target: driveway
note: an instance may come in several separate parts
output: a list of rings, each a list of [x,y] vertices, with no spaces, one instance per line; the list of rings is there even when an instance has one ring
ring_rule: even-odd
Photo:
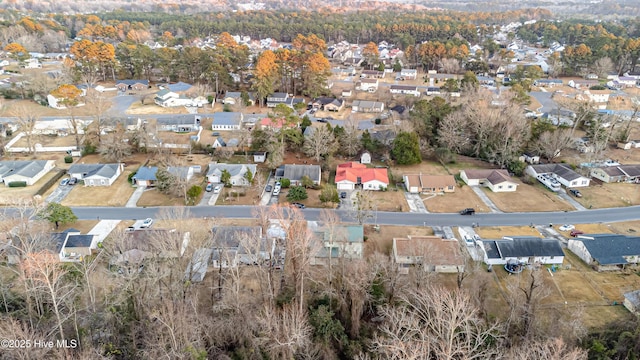
[[[457,228],[461,238],[459,240],[465,247],[474,261],[484,261],[484,255],[481,247],[481,243],[474,241],[474,245],[470,245],[465,242],[465,237],[473,239],[477,235],[472,227],[464,226]]]
[[[220,194],[222,193],[222,189],[217,193],[214,193],[213,191],[204,193],[203,197],[198,205],[201,206],[214,206],[216,203]],[[222,184],[220,183],[212,183],[214,188],[219,184],[222,188]]]
[[[424,213],[428,213],[428,211],[420,194],[412,194],[404,191],[404,195],[410,208],[410,212]]]
[[[586,211],[587,209],[578,202],[571,196],[567,193],[566,189],[560,189],[557,193],[558,196],[573,206],[576,210],[581,211]]]
[[[56,189],[47,197],[45,201],[48,203],[61,203],[74,187],[75,186],[65,185],[59,185],[59,182],[58,185]]]
[[[116,114],[125,114],[127,109],[136,101],[140,100],[140,96],[130,95],[117,95],[112,100],[113,104],[109,110],[109,112]]]
[[[120,220],[100,220],[87,234],[95,236],[92,241],[91,248],[97,248],[97,244],[103,242],[106,237],[111,233],[120,222]]]
[[[497,207],[480,187],[476,186],[470,186],[470,187],[486,205],[490,208],[492,213],[502,213],[502,211]]]
[[[132,208],[133,207],[137,207],[137,203],[140,198],[146,189],[146,186],[138,186],[128,200],[125,206],[126,207]]]
[[[343,192],[347,193],[346,194],[346,198],[340,198],[339,208],[346,211],[350,211],[354,209],[354,203],[356,199],[357,190],[338,190],[339,194]]]

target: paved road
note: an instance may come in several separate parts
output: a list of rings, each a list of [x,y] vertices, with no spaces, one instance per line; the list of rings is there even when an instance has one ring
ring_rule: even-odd
[[[505,226],[528,225],[532,223],[536,225],[552,223],[556,224],[569,223],[576,224],[640,220],[640,205],[631,207],[565,212],[513,213],[507,213],[497,214],[493,213],[464,216],[457,214],[426,214],[377,211],[377,223],[382,225],[441,226],[471,226],[474,222],[480,226]],[[119,220],[132,219],[140,219],[150,217],[157,217],[162,207],[139,208],[109,207],[74,207],[73,210],[79,219],[115,219]],[[251,211],[254,206],[195,206],[189,208],[192,217],[252,218]],[[302,210],[307,220],[319,220],[321,209],[310,209]],[[346,222],[353,221],[348,211],[336,210],[337,214]],[[369,223],[375,221],[370,219]]]

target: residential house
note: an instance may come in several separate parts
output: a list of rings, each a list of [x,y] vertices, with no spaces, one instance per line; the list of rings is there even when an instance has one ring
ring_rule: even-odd
[[[532,153],[525,152],[524,154],[519,157],[519,161],[521,161],[530,164],[538,164],[540,161],[540,156]]]
[[[192,90],[193,86],[190,84],[182,82],[176,82],[178,83],[169,84],[165,84],[161,86],[161,88],[166,89],[172,92],[180,94],[185,94]]]
[[[334,99],[331,103],[324,105],[324,110],[327,111],[337,112],[342,110],[347,102],[343,99]]]
[[[338,225],[331,228],[323,227],[313,232],[314,241],[316,241],[318,250],[311,256],[311,265],[328,265],[331,259],[335,259],[335,263],[341,259],[362,259],[364,251],[364,233],[362,225]]]
[[[267,156],[266,152],[255,152],[253,155],[254,162],[257,163],[264,163],[266,160],[266,156]]]
[[[154,166],[155,167],[141,166],[132,178],[133,183],[139,186],[152,187],[156,185],[157,179],[156,174],[159,168]]]
[[[622,87],[631,88],[636,86],[637,79],[635,77],[627,76],[620,76],[622,77],[618,77],[617,81]]]
[[[29,186],[33,185],[55,167],[55,160],[20,160],[18,161],[0,161],[0,181],[4,182],[6,186],[13,182],[24,182]]]
[[[464,272],[465,268],[465,259],[457,239],[444,239],[438,236],[412,236],[410,235],[405,238],[394,238],[392,247],[393,257],[401,272],[407,273],[410,266],[419,266],[425,271],[430,272],[453,273]]]
[[[332,68],[331,71],[334,76],[341,79],[354,76],[356,75],[356,72],[354,67],[350,67],[348,68]]]
[[[157,92],[154,98],[154,103],[162,107],[174,107],[191,105],[192,101],[191,98],[185,96],[171,91],[167,89],[164,89]]]
[[[587,89],[593,86],[599,85],[600,84],[598,80],[571,80],[568,82],[568,86],[569,86],[576,89],[582,89],[586,88]]]
[[[556,86],[562,86],[563,84],[562,80],[560,79],[538,79],[533,82],[534,87],[535,86],[540,87],[547,87],[552,88]]]
[[[415,69],[406,69],[402,68],[400,72],[400,77],[405,79],[406,80],[413,80],[417,79],[417,70]]]
[[[66,109],[69,104],[70,107],[71,103],[65,103],[65,99],[61,98],[58,98],[52,94],[47,94],[47,100],[49,107],[57,109]],[[86,95],[86,87],[78,86],[76,84],[76,88],[81,91],[80,95],[76,99],[76,103],[72,106],[77,107],[84,106],[85,104],[82,98]]]
[[[30,59],[25,60],[22,66],[26,69],[31,69],[42,68],[42,64],[37,60],[39,59],[32,58]]]
[[[441,94],[441,88],[436,86],[431,86],[427,87],[425,94],[428,96],[436,96]]]
[[[640,314],[640,290],[637,290],[625,293],[624,294],[624,299],[623,303],[624,307],[628,310],[633,314],[637,316]]]
[[[498,240],[482,240],[480,249],[484,258],[484,262],[488,265],[503,265],[509,263],[530,264],[528,265],[543,264],[552,264],[561,265],[564,260],[564,254],[560,242],[555,239],[547,239],[531,236],[506,236]]]
[[[222,103],[224,104],[233,105],[240,104],[242,100],[242,92],[235,92],[227,91],[222,99]],[[248,93],[248,101],[249,105],[254,105],[255,103],[255,99],[254,94],[250,93]]]
[[[287,93],[281,92],[275,92],[277,93],[273,93],[267,97],[267,107],[272,108],[276,107],[276,105],[281,104],[288,104],[289,99],[291,99]]]
[[[617,234],[584,234],[568,240],[568,248],[588,265],[599,271],[606,271],[623,269],[630,265],[637,265],[640,261],[640,237]]]
[[[168,118],[166,117],[159,117],[156,121],[158,131],[188,132],[197,131],[199,130],[201,122],[201,117],[198,115],[192,115],[174,115]]]
[[[134,79],[132,80],[117,80],[115,84],[116,87],[119,91],[124,92],[131,90],[132,91],[142,91],[148,89],[149,85],[149,80],[142,80]]]
[[[59,256],[60,261],[67,262],[81,262],[84,257],[91,255],[93,250],[97,250],[97,244],[93,244],[94,235],[83,234],[78,230],[71,228],[59,233],[54,233],[50,235],[56,247],[55,253]]]
[[[480,85],[490,86],[494,86],[495,85],[495,81],[492,77],[484,76],[477,76],[477,79]]]
[[[390,129],[386,129],[382,130],[379,130],[371,132],[370,135],[372,139],[376,140],[382,144],[386,146],[390,146],[392,144],[396,137],[396,133],[394,130]]]
[[[372,70],[363,70],[361,74],[361,78],[366,79],[381,79],[385,77],[385,73],[384,71]]]
[[[296,128],[299,124],[296,122],[288,122],[285,118],[281,117],[273,117],[269,116],[261,119],[259,124],[261,129],[268,129],[274,132],[280,132],[284,127],[285,131],[287,129]]]
[[[187,248],[190,241],[190,233],[178,231],[174,229],[150,228],[144,228],[124,232],[124,236],[122,240],[114,244],[114,255],[110,260],[109,265],[117,268],[119,273],[127,275],[134,275],[142,271],[144,267],[144,263],[148,261],[161,261],[181,257]]]
[[[339,111],[343,109],[345,102],[343,99],[338,99],[327,97],[320,97],[322,98],[317,98],[313,100],[311,104],[312,108],[317,109],[329,111]]]
[[[352,112],[373,113],[381,113],[384,109],[384,103],[380,102],[373,101],[359,100],[355,100],[352,105]]]
[[[503,169],[502,170],[494,169],[470,169],[468,170],[461,170],[460,175],[461,179],[467,184],[471,186],[484,186],[488,188],[493,192],[511,192],[516,191],[518,185],[510,176],[508,171]]]
[[[211,229],[212,237],[212,265],[214,269],[223,268],[235,267],[242,264],[247,265],[261,264],[270,261],[273,257],[275,249],[275,243],[274,239],[268,240],[262,235],[262,227],[258,226],[216,226]]]
[[[216,131],[217,130],[227,131],[234,130],[240,130],[243,119],[243,114],[238,112],[217,112],[213,114],[212,126],[212,130]]]
[[[362,153],[360,157],[360,163],[363,164],[370,164],[371,162],[371,155],[370,153],[365,151],[365,152]]]
[[[547,174],[559,182],[566,187],[584,187],[589,186],[590,179],[579,174],[572,170],[570,166],[566,164],[538,164],[536,165],[529,165],[525,170],[526,173],[534,178],[538,178],[539,175]]]
[[[342,98],[347,98],[352,96],[353,95],[353,91],[350,89],[344,89],[346,90],[342,90],[341,95]]]
[[[213,141],[212,146],[214,148],[226,147],[227,145],[227,144],[223,139],[222,137],[218,137]]]
[[[365,91],[372,93],[377,91],[379,86],[379,82],[378,79],[361,79],[356,85],[356,90]]]
[[[407,95],[420,96],[420,91],[419,91],[417,86],[403,85],[391,85],[390,88],[390,93],[395,94],[402,94]]]
[[[84,181],[85,186],[108,186],[112,185],[122,172],[124,168],[124,164],[120,163],[113,163],[111,164],[75,164],[70,167],[68,171],[70,176]]]
[[[255,176],[257,172],[257,168],[255,164],[238,164],[216,163],[210,163],[207,174],[207,181],[213,183],[220,183],[222,174],[225,169],[230,175],[230,184],[234,186],[249,186],[250,184],[247,178],[247,173],[251,172],[252,176]]]
[[[305,176],[309,177],[316,185],[320,184],[321,178],[321,167],[318,165],[306,165],[286,164],[276,169],[275,174],[275,179],[279,180],[283,178],[289,179],[292,186],[300,185],[301,179]]]
[[[412,174],[405,174],[403,177],[405,187],[409,193],[417,194],[418,193],[449,193],[455,191],[456,181],[453,175],[434,175]]]
[[[336,171],[335,181],[337,185],[337,190],[353,190],[356,188],[361,188],[364,190],[382,190],[387,188],[389,183],[388,177],[387,168],[368,168],[363,164],[355,162],[348,162],[350,163],[339,164]]]
[[[608,103],[611,94],[611,90],[586,90],[585,89],[584,94],[590,102],[597,103]]]
[[[589,175],[606,183],[621,182],[625,182],[640,183],[640,164],[631,164],[629,165],[607,166],[606,167],[592,168]]]

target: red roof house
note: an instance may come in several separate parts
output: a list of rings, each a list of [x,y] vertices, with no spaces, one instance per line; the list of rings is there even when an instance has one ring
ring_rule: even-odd
[[[363,164],[356,162],[348,162],[350,163],[340,164],[337,168],[335,181],[337,185],[338,190],[353,190],[358,186],[365,190],[380,190],[387,187],[389,183],[387,169],[385,168],[368,168]]]

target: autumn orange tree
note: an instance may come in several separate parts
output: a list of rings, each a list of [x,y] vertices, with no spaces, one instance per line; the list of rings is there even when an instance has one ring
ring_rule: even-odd
[[[4,51],[10,53],[10,57],[17,61],[21,62],[25,60],[30,58],[30,55],[28,51],[21,44],[13,42],[5,46]]]
[[[74,55],[80,66],[75,67],[81,72],[80,74],[86,81],[91,86],[96,79],[96,77],[101,76],[103,80],[106,80],[108,69],[113,71],[113,67],[115,60],[115,49],[113,45],[100,41],[93,42],[85,39],[76,42],[71,46],[70,53]]]
[[[265,97],[274,91],[274,84],[278,71],[278,67],[276,64],[276,56],[272,50],[267,50],[260,54],[257,61],[254,74],[255,78],[254,87],[260,101],[260,105],[263,106]]]
[[[378,60],[379,56],[378,46],[373,42],[368,42],[364,47],[362,51],[362,54],[370,69],[373,67]]]

